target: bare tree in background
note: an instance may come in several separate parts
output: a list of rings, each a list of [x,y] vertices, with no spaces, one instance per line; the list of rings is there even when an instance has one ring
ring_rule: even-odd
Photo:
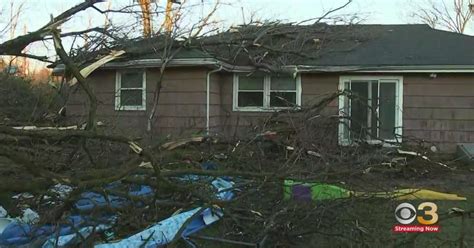
[[[2,9],[4,20],[0,20],[0,22],[3,22],[2,26],[0,26],[0,38],[7,36],[11,39],[15,37],[17,29],[18,24],[21,16],[24,10],[24,2],[19,2],[17,5],[14,1],[10,1],[7,8]],[[1,66],[9,68],[13,66],[18,67],[19,62],[16,56],[6,56],[0,59],[5,65]],[[26,63],[26,59],[22,60],[24,66]],[[26,25],[25,28],[25,33],[26,31]]]
[[[178,14],[173,15],[167,12],[166,20],[162,28],[165,27],[165,32],[159,31],[163,34],[163,40],[161,48],[155,46],[154,49],[159,57],[161,55],[162,64],[160,68],[160,75],[158,79],[155,83],[155,90],[153,94],[153,98],[152,109],[148,115],[147,124],[147,131],[150,132],[156,120],[156,116],[162,85],[162,83],[168,63],[177,55],[186,44],[186,40],[183,44],[175,44],[176,39],[184,37],[187,40],[195,39],[200,36],[206,34],[206,32],[210,32],[209,27],[211,23],[211,18],[215,13],[220,5],[220,1],[216,1],[213,8],[204,16],[190,27],[184,28],[179,26],[181,19],[182,21],[183,16],[180,12],[184,11],[183,7],[187,1],[183,1],[178,9],[174,11]],[[177,50],[173,48],[177,46]]]
[[[472,0],[426,0],[419,4],[415,5],[413,9],[410,13],[410,17],[414,18],[422,22],[427,24],[433,28],[440,28],[459,33],[466,33],[466,28],[472,20],[474,1]]]
[[[192,236],[220,244],[227,243],[256,247],[293,247],[298,244],[302,247],[337,246],[383,247],[393,241],[392,234],[379,236],[377,231],[390,230],[385,226],[374,226],[374,222],[361,218],[359,213],[351,210],[370,211],[367,207],[356,205],[355,197],[334,201],[302,204],[282,200],[284,180],[291,178],[300,182],[351,183],[357,186],[359,178],[368,174],[376,178],[381,174],[370,174],[377,170],[395,175],[408,169],[425,172],[427,168],[446,169],[436,164],[425,165],[419,160],[411,164],[394,161],[385,150],[362,145],[341,149],[331,132],[331,126],[326,121],[334,123],[339,120],[320,114],[325,107],[339,97],[339,92],[326,96],[319,102],[300,111],[300,116],[289,113],[274,113],[256,132],[253,140],[223,145],[209,138],[206,145],[187,143],[189,150],[184,150],[186,144],[181,141],[148,146],[135,137],[111,135],[109,127],[98,127],[96,120],[97,99],[88,78],[82,71],[85,64],[109,54],[112,49],[124,49],[129,55],[139,56],[149,52],[143,44],[148,44],[162,61],[161,76],[157,81],[148,125],[152,127],[157,109],[162,79],[167,64],[180,49],[199,47],[211,53],[220,53],[218,58],[231,62],[237,57],[246,59],[260,71],[279,71],[283,66],[304,59],[318,59],[318,55],[331,50],[331,45],[341,39],[345,41],[354,36],[350,27],[338,27],[335,31],[323,23],[331,13],[347,6],[350,2],[324,15],[300,23],[313,23],[297,30],[295,25],[276,22],[253,23],[233,28],[228,32],[208,37],[204,40],[203,36],[213,31],[210,18],[217,8],[217,4],[199,22],[192,22],[190,27],[178,27],[183,17],[176,16],[172,34],[155,33],[148,39],[127,39],[110,35],[114,29],[124,33],[125,29],[107,22],[106,28],[99,27],[65,33],[58,28],[76,14],[87,9],[95,9],[102,13],[141,14],[132,8],[100,10],[94,5],[101,0],[86,0],[56,16],[37,30],[0,43],[0,55],[27,57],[45,61],[49,58],[24,49],[32,43],[53,39],[55,51],[68,70],[69,77],[75,77],[79,87],[87,94],[89,113],[85,130],[76,126],[34,128],[30,130],[0,124],[0,157],[8,158],[7,169],[15,171],[0,170],[0,186],[0,192],[23,192],[36,190],[40,199],[51,185],[60,182],[74,188],[68,197],[40,213],[43,223],[61,224],[83,191],[91,190],[98,191],[106,197],[110,194],[118,194],[131,201],[144,201],[144,207],[133,207],[112,211],[118,215],[116,238],[121,238],[153,224],[158,220],[184,209],[197,206],[223,206],[226,215],[216,232],[217,238]],[[226,202],[214,199],[206,182],[187,182],[178,178],[189,175],[199,175],[210,177],[230,176],[240,180],[236,186],[242,189],[232,201]],[[115,181],[150,185],[153,189],[153,199],[130,197],[127,190],[108,191],[103,187]],[[68,54],[63,45],[63,37],[87,36],[90,46],[73,49]],[[218,170],[201,170],[201,162],[216,160],[218,154],[222,154]],[[92,234],[88,241],[92,244],[102,238]],[[261,130],[278,130],[279,133],[262,135]],[[182,247],[175,238],[169,247]],[[345,47],[344,51],[350,51],[358,42]],[[371,187],[379,186],[371,182],[365,184]],[[152,235],[140,246],[146,246]],[[358,40],[368,36],[360,33]],[[99,211],[110,211],[109,206]],[[387,218],[393,219],[391,210]],[[182,228],[176,236],[181,237]],[[155,14],[164,13],[158,9]],[[19,179],[10,175],[18,175]]]
[[[17,6],[14,1],[10,1],[9,5],[8,3],[8,8],[5,6],[1,6],[3,7],[0,11],[2,19],[0,19],[0,32],[0,38],[3,36],[7,35],[8,32],[11,39],[15,36],[16,27],[23,11],[24,6],[24,2],[17,1],[20,3]]]

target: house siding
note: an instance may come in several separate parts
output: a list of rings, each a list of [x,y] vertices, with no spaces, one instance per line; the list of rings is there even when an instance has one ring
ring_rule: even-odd
[[[437,74],[437,78],[431,78],[428,73],[421,74],[395,74],[391,76],[404,76],[403,135],[425,140],[434,144],[443,152],[450,153],[454,151],[457,143],[467,142],[474,142],[474,74]],[[232,135],[242,136],[248,128],[254,126],[269,116],[269,113],[263,113],[232,111],[233,82],[231,74],[223,74],[219,79],[222,86],[221,97],[222,104],[221,119],[221,128],[227,136]],[[302,105],[307,106],[317,102],[338,90],[339,79],[340,75],[336,74],[303,74],[301,78],[302,90]],[[336,115],[338,111],[338,103],[336,99],[322,112],[326,115]]]
[[[443,152],[453,152],[458,142],[474,142],[474,74],[438,74],[434,79],[427,73],[419,74],[393,74],[404,77],[403,135],[425,140],[434,143]],[[206,79],[209,68],[168,68],[165,75],[153,133],[160,136],[172,135],[181,136],[206,130]],[[211,75],[210,86],[209,126],[212,133],[217,133],[229,138],[245,138],[255,134],[255,128],[273,113],[233,111],[233,73],[218,72]],[[153,100],[154,84],[159,76],[159,69],[147,69],[147,111],[114,111],[115,70],[98,70],[89,77],[100,104],[98,108],[98,119],[117,130],[127,134],[144,134],[147,126],[146,121]],[[302,74],[301,78],[302,96],[302,104],[306,106],[316,103],[325,97],[337,91],[340,74]],[[79,90],[70,96],[67,110],[69,116],[76,120],[85,121],[87,97]],[[334,99],[323,112],[324,115],[338,115],[338,101]],[[332,132],[337,136],[337,124]]]
[[[220,73],[219,77],[221,88],[221,96],[220,103],[221,101],[220,118],[220,128],[224,136],[229,137],[235,137],[246,138],[252,133],[248,131],[250,131],[269,116],[269,113],[265,113],[259,112],[260,113],[241,111],[233,111],[233,73]]]
[[[206,76],[207,70],[204,68],[186,68],[185,70],[176,68],[168,68],[164,76],[157,112],[152,130],[154,135],[165,136],[170,134],[178,136],[189,135],[193,133],[202,131],[206,125]],[[89,76],[89,81],[98,99],[97,120],[103,122],[115,132],[130,135],[144,135],[147,127],[147,118],[152,108],[153,100],[153,93],[155,90],[155,84],[159,77],[160,73],[158,68],[146,69],[146,92],[147,104],[146,111],[115,111],[115,82],[116,70],[98,70]],[[75,121],[85,121],[87,114],[87,96],[78,88],[74,93],[70,95],[67,107],[68,116]]]
[[[254,128],[270,117],[272,113],[266,112],[233,111],[233,73],[220,73],[218,77],[212,79],[213,83],[219,82],[221,86],[220,102],[221,109],[219,117],[221,121],[219,130],[227,137],[235,137],[233,136],[244,138],[255,133]],[[326,75],[305,74],[301,75],[302,97],[302,105],[308,105],[316,103],[325,97],[337,91],[339,78],[337,75]],[[337,114],[337,99],[329,104],[328,108],[325,109],[324,114],[333,115]],[[292,118],[287,114],[281,114],[285,117]]]
[[[457,143],[474,143],[474,75],[466,74],[437,74],[437,78],[432,78],[427,74],[418,74],[404,76],[404,135],[411,136],[426,140],[432,142],[436,145],[444,152],[454,152]]]

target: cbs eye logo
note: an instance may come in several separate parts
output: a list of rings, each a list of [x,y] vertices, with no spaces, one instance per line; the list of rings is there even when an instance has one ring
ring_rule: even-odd
[[[417,209],[413,205],[409,203],[400,203],[395,210],[395,217],[397,221],[401,224],[407,225],[412,223],[416,219],[420,224],[425,225],[433,225],[438,221],[437,206],[435,203],[429,202],[424,202],[419,205]],[[417,215],[417,210],[422,214]]]

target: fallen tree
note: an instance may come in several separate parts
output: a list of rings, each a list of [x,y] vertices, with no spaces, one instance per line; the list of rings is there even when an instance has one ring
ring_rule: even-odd
[[[21,192],[29,191],[39,196],[28,203],[39,211],[42,223],[54,223],[64,221],[64,217],[75,212],[77,202],[84,198],[83,192],[94,192],[105,197],[120,197],[134,204],[117,209],[113,200],[108,204],[97,206],[90,215],[100,219],[98,213],[118,214],[120,218],[112,229],[117,238],[126,237],[145,228],[175,211],[200,206],[218,206],[224,215],[216,238],[200,235],[188,236],[196,242],[236,243],[241,245],[268,246],[280,245],[291,246],[318,240],[315,244],[328,244],[329,240],[336,240],[340,244],[361,244],[374,246],[387,242],[391,238],[382,232],[375,238],[372,233],[379,229],[384,229],[389,221],[368,227],[366,222],[358,218],[369,214],[363,211],[365,204],[375,204],[393,208],[391,193],[399,180],[408,177],[424,178],[426,170],[430,173],[453,173],[453,171],[417,156],[408,156],[393,149],[361,144],[356,147],[342,148],[329,141],[331,125],[326,125],[335,119],[322,113],[325,106],[339,94],[329,96],[311,107],[301,109],[296,113],[283,112],[273,116],[256,129],[255,139],[225,143],[217,142],[210,138],[204,138],[183,144],[183,140],[175,142],[181,146],[169,150],[169,145],[149,147],[139,145],[140,141],[124,137],[101,134],[101,130],[20,130],[9,127],[1,127],[0,134],[23,141],[12,147],[2,146],[1,154],[26,169],[22,173],[29,172],[36,176],[31,182],[31,188],[21,188]],[[315,202],[299,199],[292,191],[288,179],[299,185],[311,184],[324,185],[324,190],[334,189],[364,192],[326,200],[315,198]],[[42,195],[57,183],[69,185],[73,188],[68,197],[45,209],[41,207],[43,203]],[[225,177],[236,183],[229,189],[234,195],[232,199],[224,200],[213,197],[215,191],[209,187],[209,181]],[[62,162],[50,153],[38,152],[44,143],[50,148],[55,147],[62,152],[69,151],[81,156],[68,156],[67,166],[57,167]],[[129,195],[131,185],[145,185],[153,190],[151,197]],[[76,149],[82,138],[87,138],[88,154],[96,161],[93,165],[83,152]],[[100,163],[105,157],[117,159],[104,165]],[[101,242],[101,237],[91,236],[89,242]],[[124,187],[117,189],[107,186],[118,182]],[[431,156],[418,146],[416,152]],[[321,130],[309,136],[306,131]],[[49,165],[43,161],[56,161]],[[40,184],[44,188],[33,188]],[[119,159],[116,154],[124,154]],[[287,200],[283,195],[291,195]],[[369,192],[382,192],[373,195]],[[216,158],[216,154],[225,154]],[[269,140],[268,133],[273,133]],[[101,148],[110,147],[108,151]],[[155,165],[149,160],[155,160]]]
[[[53,39],[56,53],[88,97],[89,111],[87,122],[83,129],[78,125],[73,128],[60,127],[18,128],[0,125],[0,157],[7,159],[0,171],[2,192],[15,196],[9,209],[12,215],[20,216],[19,209],[26,205],[36,210],[41,218],[37,226],[72,226],[79,244],[90,245],[135,237],[142,247],[156,241],[155,230],[164,232],[169,229],[145,229],[150,226],[155,227],[157,222],[178,216],[189,215],[164,243],[175,245],[199,241],[223,243],[257,247],[331,245],[347,246],[351,245],[379,247],[395,241],[385,230],[390,230],[394,200],[391,193],[398,187],[399,180],[425,178],[427,174],[455,174],[452,163],[441,167],[424,146],[404,147],[409,153],[361,142],[353,147],[340,147],[333,134],[335,126],[341,121],[340,116],[328,115],[323,111],[327,105],[346,92],[335,92],[310,106],[276,113],[249,132],[251,139],[222,142],[211,137],[197,137],[152,145],[137,138],[111,134],[113,130],[98,126],[95,113],[97,102],[80,65],[63,48],[59,26],[77,12],[93,7],[97,1],[85,1],[58,16],[39,30],[0,45],[0,54],[35,57],[18,53],[29,43],[49,37]],[[272,25],[262,28],[249,26],[271,36],[288,35],[293,42],[286,54],[280,43],[270,47],[262,45],[260,36],[252,37],[249,44],[242,39],[229,43],[241,48],[234,56],[244,54],[256,67],[266,71],[279,70],[282,61],[296,59],[306,53],[309,42],[315,42],[312,35],[292,37],[291,25]],[[207,211],[205,222],[212,223],[221,220],[211,237],[196,234],[190,235],[188,228],[196,216]],[[70,218],[77,215],[94,223],[84,227],[71,224]],[[308,192],[313,189],[313,184],[329,196],[325,198]],[[52,245],[59,243],[58,229],[51,229]],[[90,234],[104,233],[103,224],[113,234],[113,238]],[[258,46],[262,48],[255,54],[245,51],[245,46]],[[391,209],[380,216],[370,217],[376,209]],[[159,97],[159,80],[153,102],[156,108]],[[46,242],[43,237],[30,237],[30,242]],[[464,218],[472,212],[456,211],[456,216]],[[215,46],[227,45],[228,40],[217,39]],[[171,49],[174,45],[155,44],[161,49]],[[143,229],[152,230],[141,237],[136,237]],[[52,194],[66,186],[68,190],[62,194]],[[164,58],[171,60],[174,54],[167,52]],[[113,217],[114,221],[104,220],[104,215]],[[357,194],[348,192],[370,192],[366,194]],[[298,190],[306,192],[301,197]],[[243,35],[250,35],[243,29]]]

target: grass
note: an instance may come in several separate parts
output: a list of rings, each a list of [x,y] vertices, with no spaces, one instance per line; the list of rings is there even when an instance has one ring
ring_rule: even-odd
[[[468,200],[466,201],[432,201],[438,205],[438,212],[440,216],[440,220],[438,224],[441,228],[439,233],[425,233],[417,235],[413,234],[407,235],[398,238],[408,238],[408,239],[416,237],[414,245],[418,247],[469,247],[474,247],[474,224],[474,218],[465,217],[463,222],[463,217],[453,217],[453,215],[448,215],[449,209],[454,208],[458,208],[466,210],[474,210],[474,195],[467,196]],[[461,246],[461,242],[463,242],[462,246]]]
[[[450,208],[459,208],[467,211],[474,210],[474,192],[471,187],[460,188],[455,182],[452,187],[458,190],[446,190],[446,184],[442,190],[435,187],[429,187],[429,189],[458,194],[467,197],[467,201],[446,201],[430,200],[438,206],[439,221],[436,225],[440,226],[440,233],[394,233],[391,228],[398,223],[395,217],[395,207],[402,202],[407,202],[417,207],[424,200],[417,200],[391,201],[383,199],[353,199],[342,205],[344,207],[335,210],[335,214],[325,215],[327,219],[338,219],[333,222],[338,224],[320,229],[316,226],[309,223],[303,229],[313,233],[305,236],[293,238],[290,242],[282,243],[277,247],[474,247],[474,218],[465,217],[463,222],[462,216],[448,215]],[[199,232],[200,235],[243,241],[255,244],[261,240],[251,237],[241,237],[227,234],[235,232],[229,218]],[[215,241],[195,240],[199,247],[245,247],[241,245],[227,244]],[[328,203],[326,202],[311,203],[316,207],[320,207]],[[275,233],[276,237],[284,233]],[[411,224],[418,224],[416,220]]]
[[[436,233],[408,234],[392,233],[392,227],[397,224],[394,213],[396,207],[401,201],[390,201],[382,199],[347,199],[339,205],[342,200],[313,202],[305,205],[297,202],[287,202],[277,199],[278,204],[272,205],[274,200],[265,193],[274,192],[277,198],[283,194],[276,191],[282,190],[282,185],[274,185],[262,190],[263,194],[243,199],[246,203],[245,208],[262,212],[266,221],[273,212],[293,205],[297,212],[292,215],[276,219],[277,224],[282,227],[271,234],[279,247],[461,247],[461,236],[463,247],[474,247],[474,219],[464,218],[464,224],[461,217],[449,218],[447,214],[450,208],[458,208],[466,210],[474,210],[474,174],[468,167],[451,173],[445,171],[439,172],[432,170],[427,174],[410,177],[403,174],[396,174],[369,173],[356,177],[348,176],[344,178],[344,187],[359,191],[380,191],[380,185],[385,189],[402,188],[420,188],[461,195],[467,197],[467,201],[432,201],[438,205],[438,213],[441,219],[439,223],[442,232]],[[198,233],[202,235],[252,243],[260,242],[263,238],[258,235],[265,227],[262,222],[254,222],[247,220],[240,221],[249,229],[238,229],[230,216],[226,216],[220,221]],[[198,161],[206,161],[210,156],[200,150],[208,148],[200,146],[192,149],[180,149],[162,152],[162,164],[173,163],[166,166],[173,168],[195,167],[199,165]],[[244,247],[237,244],[226,244],[219,242],[193,239],[199,247]],[[12,192],[0,192],[0,205],[10,204]],[[292,226],[297,226],[298,232],[307,231],[305,235],[284,236],[295,231],[284,229]],[[240,164],[242,160],[229,160],[222,163],[228,166],[233,163]],[[417,206],[421,201],[405,201]],[[183,241],[179,241],[178,247],[187,247]],[[325,222],[324,226],[319,226],[318,222]],[[16,173],[9,173],[13,175],[23,175]],[[237,203],[237,207],[243,207]],[[247,233],[242,236],[241,232]],[[267,244],[274,244],[269,241]],[[0,172],[2,167],[0,162]]]

